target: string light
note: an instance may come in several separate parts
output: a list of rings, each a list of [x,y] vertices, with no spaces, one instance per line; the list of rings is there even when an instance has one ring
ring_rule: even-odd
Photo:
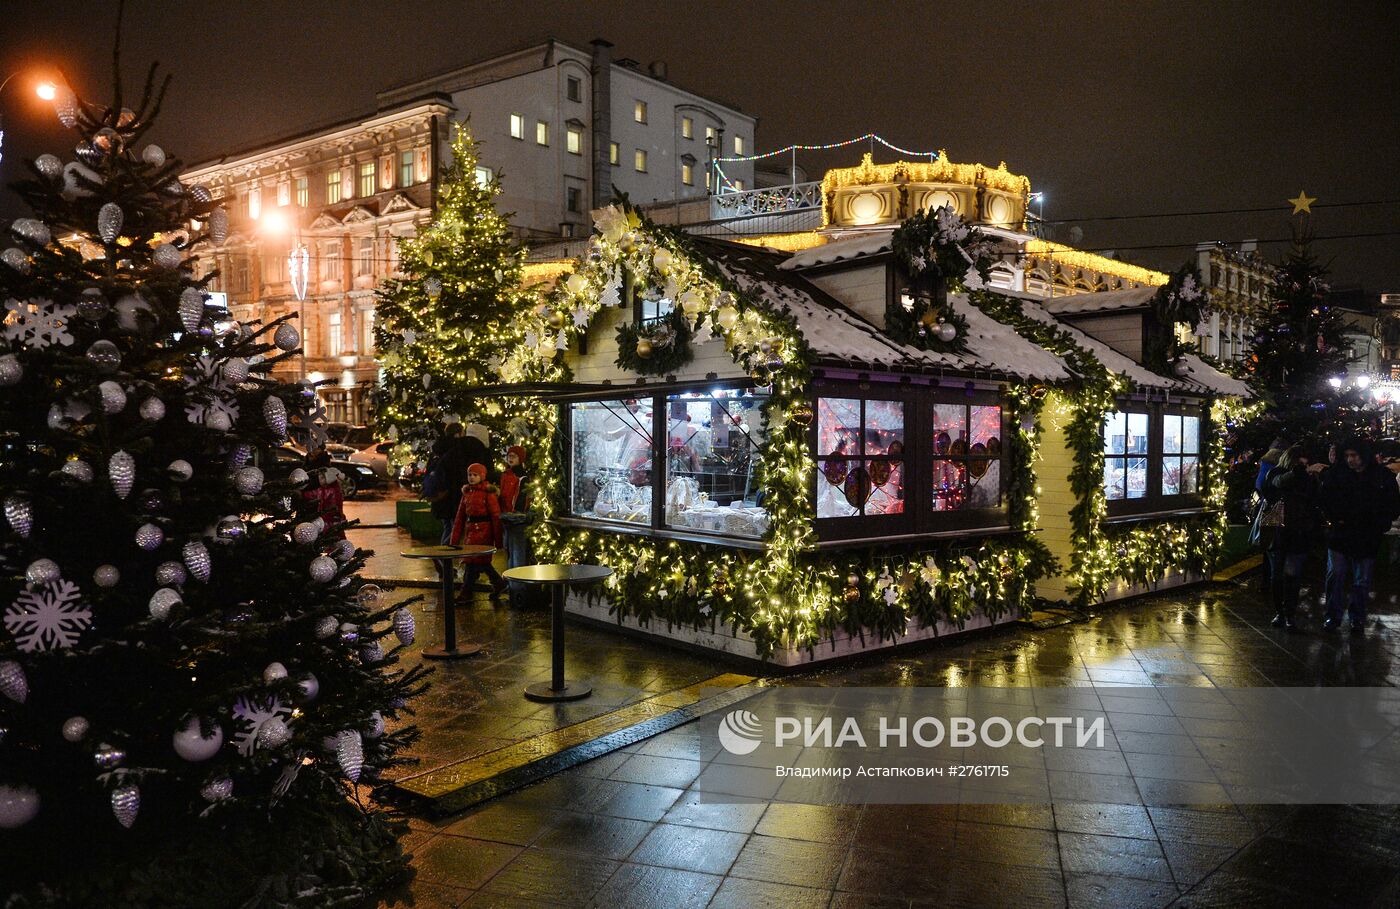
[[[932,160],[940,156],[942,151],[914,151],[903,148],[892,143],[875,133],[871,132],[846,140],[822,144],[796,144],[772,151],[754,155],[737,155],[717,157],[715,161],[726,162],[747,162],[761,160],[780,155],[800,151],[823,151],[836,149],[863,142],[876,142],[889,149],[898,153],[915,157],[926,157]]]

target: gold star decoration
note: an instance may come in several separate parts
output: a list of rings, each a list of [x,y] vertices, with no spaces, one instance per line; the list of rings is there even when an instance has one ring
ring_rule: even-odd
[[[1310,207],[1312,203],[1317,201],[1317,197],[1308,197],[1304,191],[1300,190],[1299,196],[1288,200],[1293,206],[1292,214],[1306,213],[1311,214]]]

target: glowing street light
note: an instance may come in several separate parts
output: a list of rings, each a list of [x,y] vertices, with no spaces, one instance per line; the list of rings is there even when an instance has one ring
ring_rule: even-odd
[[[41,100],[52,101],[57,93],[57,87],[54,82],[47,80],[42,80],[35,87],[36,94]],[[0,82],[0,92],[23,70],[13,72]],[[4,138],[3,117],[0,115],[0,161],[3,161],[3,142]]]
[[[48,80],[43,80],[36,85],[36,93],[39,98],[46,101],[53,101],[57,94],[57,88],[56,84]]]

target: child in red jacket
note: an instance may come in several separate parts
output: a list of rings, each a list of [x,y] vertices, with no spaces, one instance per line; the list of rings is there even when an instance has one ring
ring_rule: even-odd
[[[486,467],[479,463],[472,463],[467,470],[468,483],[463,488],[450,539],[452,545],[485,545],[500,548],[502,539],[502,527],[496,487],[486,481]],[[464,557],[465,575],[461,599],[469,602],[472,588],[479,574],[484,571],[490,580],[492,587],[491,599],[496,599],[505,588],[504,581],[491,563],[492,555]]]
[[[525,465],[526,454],[524,448],[517,445],[508,447],[506,457],[507,469],[501,476],[501,504],[503,512],[525,512],[528,507],[527,496],[522,488],[528,475]]]

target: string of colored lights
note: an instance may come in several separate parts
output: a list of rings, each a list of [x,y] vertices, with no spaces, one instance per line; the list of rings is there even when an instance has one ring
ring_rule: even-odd
[[[737,155],[716,157],[716,162],[744,162],[760,160],[798,151],[822,151],[835,149],[863,142],[873,141],[901,154],[919,157],[927,157],[931,160],[941,155],[939,151],[914,151],[903,148],[892,143],[875,133],[871,132],[851,139],[825,144],[795,144],[769,152],[752,155]]]

